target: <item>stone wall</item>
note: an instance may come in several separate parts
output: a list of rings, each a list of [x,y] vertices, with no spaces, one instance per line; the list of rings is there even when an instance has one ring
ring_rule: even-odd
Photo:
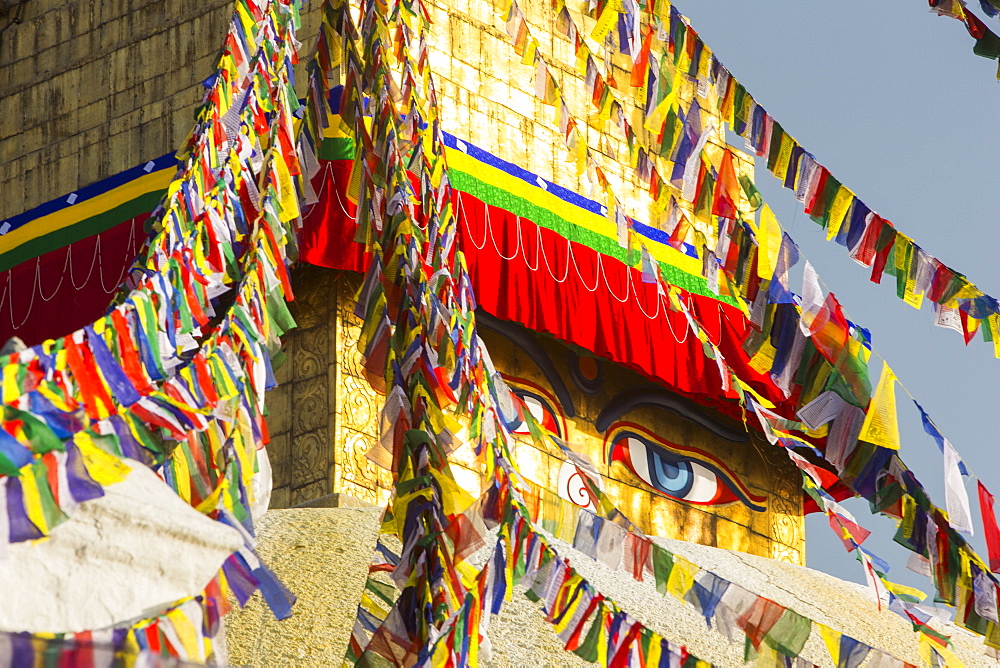
[[[290,307],[299,327],[287,335],[283,344],[284,362],[275,372],[279,386],[267,396],[271,437],[269,453],[273,468],[274,484],[271,507],[282,508],[298,505],[334,493],[343,493],[369,503],[386,503],[391,480],[388,473],[377,468],[364,457],[375,441],[377,415],[381,401],[364,378],[357,344],[361,322],[352,312],[355,293],[360,287],[360,276],[316,267],[302,266],[293,274],[293,283],[296,299]]]
[[[558,120],[557,110],[536,96],[536,69],[516,53],[503,14],[510,0],[429,0],[431,20],[430,62],[442,104],[441,114],[445,130],[544,178],[604,204],[607,198],[592,169],[581,175],[577,171],[577,151],[567,148]],[[594,165],[600,168],[629,216],[657,227],[663,222],[653,210],[647,184],[635,174],[628,145],[618,123],[598,115],[578,65],[573,43],[556,30],[556,14],[549,0],[517,0],[533,38],[538,39],[538,51],[558,85],[569,112],[590,150]],[[612,96],[619,101],[624,119],[632,126],[639,146],[654,147],[654,133],[644,129],[641,111],[633,101],[637,90],[629,87],[632,59],[613,48],[592,54],[604,73],[619,83]],[[697,99],[706,117],[712,117],[715,129],[706,146],[715,165],[726,141],[715,99],[708,95]],[[589,4],[582,2],[565,3],[578,29],[589,36],[597,21],[579,12]],[[741,150],[733,150],[737,172],[753,174],[753,160]],[[689,220],[712,239],[712,221],[688,215]],[[677,96],[687,104],[698,93],[687,87]],[[688,204],[680,202],[681,208],[690,212]]]
[[[1,220],[177,149],[191,131],[194,111],[205,91],[200,82],[213,73],[233,8],[232,0],[29,0],[0,16],[0,50],[0,183],[4,183],[4,197],[0,199]],[[307,55],[314,44],[320,2],[309,3],[300,39]]]

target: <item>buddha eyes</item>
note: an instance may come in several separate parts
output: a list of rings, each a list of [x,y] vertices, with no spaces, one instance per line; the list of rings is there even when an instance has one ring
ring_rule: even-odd
[[[642,426],[631,422],[620,421],[607,428],[604,441],[609,469],[617,461],[654,491],[665,497],[693,505],[714,506],[739,502],[756,511],[765,511],[767,497],[752,494],[733,471],[719,458],[694,447],[668,442]],[[525,379],[503,376],[510,391],[501,398],[500,413],[512,434],[531,436],[528,421],[533,420],[537,426],[561,439],[567,439],[566,422],[555,397],[545,389]],[[560,471],[559,494],[584,507],[589,507],[591,499],[580,481]],[[587,446],[586,435],[577,435],[584,440],[575,444],[578,448]]]
[[[707,453],[692,448],[665,443],[637,425],[620,423],[609,430],[611,444],[609,461],[621,463],[647,485],[663,495],[676,500],[699,505],[720,505],[740,501],[752,509],[763,511],[766,498],[752,495],[722,463]]]

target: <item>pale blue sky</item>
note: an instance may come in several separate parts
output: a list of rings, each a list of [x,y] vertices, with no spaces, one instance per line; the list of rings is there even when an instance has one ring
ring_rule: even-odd
[[[994,296],[1000,295],[998,225],[1000,142],[995,121],[1000,104],[997,63],[972,54],[973,41],[960,22],[929,13],[926,0],[883,0],[869,4],[801,0],[680,0],[674,3],[728,68],[785,129],[871,207],[924,248]],[[875,347],[966,460],[968,466],[1000,499],[1000,435],[993,419],[1000,414],[1000,361],[993,358],[992,345],[977,339],[966,348],[959,333],[934,327],[929,305],[918,312],[895,297],[894,278],[879,286],[868,281],[869,271],[851,261],[842,247],[826,240],[819,227],[804,215],[792,192],[783,189],[758,160],[757,184],[784,226],[854,321],[871,330]],[[904,392],[897,391],[903,459],[944,508],[941,456],[934,442],[921,431],[918,414]],[[846,553],[820,515],[807,521],[807,565],[847,579],[863,581],[860,565]],[[877,534],[865,544],[892,564],[890,579],[933,591],[928,580],[905,569],[908,552],[892,543],[893,523],[871,515],[865,502],[846,503],[862,524]],[[974,481],[967,482],[977,534],[972,541],[985,559]],[[969,3],[993,31],[1000,33],[1000,23]]]

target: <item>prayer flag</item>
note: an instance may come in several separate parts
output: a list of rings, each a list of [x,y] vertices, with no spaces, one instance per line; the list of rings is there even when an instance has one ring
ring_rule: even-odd
[[[900,445],[894,388],[896,377],[887,363],[883,362],[882,372],[873,397],[869,405],[859,438],[875,445],[895,450],[899,449]]]
[[[740,185],[734,169],[732,154],[727,148],[722,157],[719,168],[718,178],[715,184],[715,190],[713,197],[712,214],[723,218],[736,219],[739,213],[738,209]]]
[[[979,502],[984,530],[984,535],[988,551],[989,569],[995,573],[1000,573],[1000,529],[997,524],[994,508],[994,498],[981,482],[977,480]]]
[[[782,616],[785,611],[784,607],[771,600],[758,596],[752,606],[739,617],[738,624],[744,631],[749,641],[755,649],[759,648],[766,635]]]
[[[944,473],[946,496],[946,503],[949,515],[949,521],[954,529],[973,536],[973,528],[968,497],[964,484],[960,468],[961,464],[961,459],[952,444],[945,439],[943,443],[944,449]]]

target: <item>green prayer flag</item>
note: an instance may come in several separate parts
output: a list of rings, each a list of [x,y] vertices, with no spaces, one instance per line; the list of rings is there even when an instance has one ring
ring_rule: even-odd
[[[6,420],[21,420],[24,433],[31,445],[33,452],[43,454],[53,451],[65,451],[65,447],[62,441],[48,425],[31,413],[17,409],[7,405],[4,411]]]
[[[745,175],[740,175],[738,179],[749,201],[751,207],[751,211],[756,211],[763,203],[762,196],[749,176]]]
[[[988,29],[985,35],[977,40],[973,50],[976,55],[987,58],[994,59],[1000,58],[1000,37]]]
[[[673,559],[671,553],[653,543],[651,552],[656,588],[658,592],[665,595],[667,592],[667,583],[673,567]]]
[[[36,487],[39,493],[39,498],[41,506],[46,522],[50,528],[54,528],[64,520],[67,519],[67,515],[61,510],[54,497],[48,479],[48,470],[44,463],[40,461],[36,461],[31,467],[31,472],[35,480]]]
[[[578,656],[584,660],[593,663],[597,661],[598,657],[598,644],[600,637],[600,631],[604,623],[606,613],[603,601],[599,606],[586,636],[583,641],[573,652]]]
[[[773,648],[786,656],[795,657],[800,654],[811,632],[811,621],[807,618],[787,608],[780,618],[768,632],[764,640]]]

